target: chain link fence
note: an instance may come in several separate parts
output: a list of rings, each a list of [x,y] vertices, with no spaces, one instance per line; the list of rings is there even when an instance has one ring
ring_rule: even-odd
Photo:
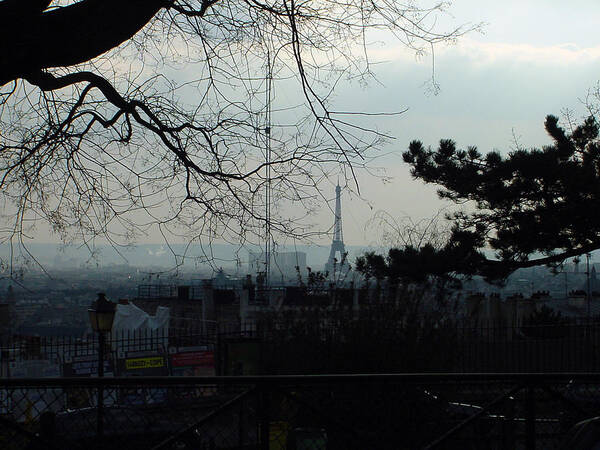
[[[0,447],[7,449],[61,448],[68,449],[125,448],[129,449],[262,449],[278,450],[393,449],[523,449],[586,448],[571,446],[568,441],[582,435],[573,431],[576,423],[600,415],[600,375],[572,374],[550,375],[476,375],[413,374],[409,375],[340,375],[241,377],[167,377],[19,379],[2,380],[0,391]]]

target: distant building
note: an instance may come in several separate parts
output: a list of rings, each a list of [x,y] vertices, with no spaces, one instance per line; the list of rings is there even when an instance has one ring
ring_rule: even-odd
[[[169,333],[196,332],[205,332],[214,322],[215,308],[212,284],[210,280],[205,280],[199,284],[193,285],[150,284],[138,286],[138,296],[130,301],[136,306],[151,315],[155,315],[158,307],[168,307],[170,311]]]
[[[306,278],[307,256],[305,252],[272,252],[270,258],[270,269],[271,271],[270,278],[273,284],[285,284],[292,280],[297,280],[299,269],[301,277]],[[250,275],[255,275],[265,271],[265,258],[264,253],[259,253],[249,252],[248,265],[248,271]]]

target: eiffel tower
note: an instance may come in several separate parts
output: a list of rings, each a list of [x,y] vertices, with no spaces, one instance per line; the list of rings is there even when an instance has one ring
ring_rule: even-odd
[[[347,271],[348,264],[345,258],[345,248],[343,240],[341,207],[341,188],[338,183],[336,187],[336,206],[335,210],[334,233],[328,260],[325,266],[325,271],[331,275],[335,275],[335,272],[340,272],[345,267]]]

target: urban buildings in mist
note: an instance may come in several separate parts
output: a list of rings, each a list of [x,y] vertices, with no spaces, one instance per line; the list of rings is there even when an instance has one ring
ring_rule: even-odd
[[[264,261],[264,249],[258,246],[240,246],[225,244],[213,244],[209,246],[176,244],[143,244],[122,248],[114,248],[108,245],[98,246],[92,249],[82,246],[63,246],[59,244],[32,243],[27,245],[26,250],[17,248],[12,251],[12,270],[76,270],[102,268],[131,267],[148,271],[173,270],[201,273],[209,276],[222,267],[227,273],[240,275],[248,273],[255,274],[259,268],[258,261]],[[294,271],[296,266],[304,270],[308,267],[315,271],[323,270],[328,258],[330,248],[330,244],[314,245],[278,246],[273,253],[273,268],[280,264],[283,273]],[[356,257],[370,250],[379,250],[372,247],[347,245],[348,259],[351,264]],[[11,264],[11,250],[9,244],[2,244],[0,248],[0,258],[8,269]]]

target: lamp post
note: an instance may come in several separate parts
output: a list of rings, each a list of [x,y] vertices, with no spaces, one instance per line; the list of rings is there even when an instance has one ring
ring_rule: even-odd
[[[587,252],[586,257],[586,269],[587,291],[587,313],[588,325],[589,327],[589,323],[591,314],[590,304],[591,300],[590,279],[590,262],[591,254]]]
[[[98,333],[98,377],[104,377],[104,359],[105,333],[111,331],[116,309],[116,304],[107,300],[104,293],[98,293],[98,299],[94,301],[88,310],[91,325],[93,330]],[[103,386],[98,384],[97,409],[97,433],[98,437],[103,436]]]

